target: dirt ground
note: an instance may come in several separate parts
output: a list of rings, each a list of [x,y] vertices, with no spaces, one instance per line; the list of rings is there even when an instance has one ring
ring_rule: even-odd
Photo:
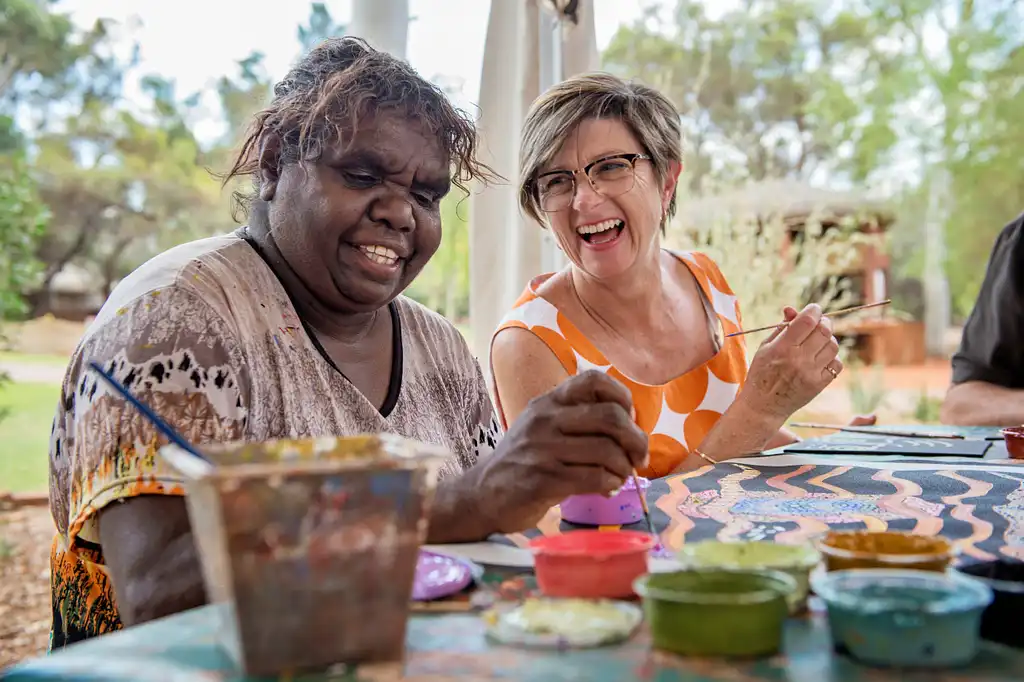
[[[44,653],[47,647],[50,623],[49,554],[50,544],[55,531],[48,507],[26,507],[15,511],[0,511],[0,670],[18,661]]]

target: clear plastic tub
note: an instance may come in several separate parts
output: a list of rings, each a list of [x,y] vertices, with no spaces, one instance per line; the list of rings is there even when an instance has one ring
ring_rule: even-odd
[[[160,451],[185,477],[189,514],[201,561],[209,601],[222,606],[224,645],[240,667],[249,675],[269,675],[323,669],[339,663],[402,663],[408,607],[419,549],[424,540],[438,471],[449,453],[420,443],[389,435],[216,445],[202,449],[211,465],[172,445]]]

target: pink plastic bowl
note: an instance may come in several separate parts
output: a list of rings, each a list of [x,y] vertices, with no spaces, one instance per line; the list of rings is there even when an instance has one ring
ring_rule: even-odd
[[[594,526],[611,525],[625,525],[643,520],[643,510],[638,493],[631,478],[616,492],[608,498],[601,495],[583,495],[571,496],[562,501],[560,506],[562,519],[571,523]],[[646,491],[650,484],[649,479],[637,477],[640,488],[640,495],[646,496]]]

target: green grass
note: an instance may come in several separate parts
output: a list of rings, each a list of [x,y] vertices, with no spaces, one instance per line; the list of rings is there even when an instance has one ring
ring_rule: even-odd
[[[0,491],[30,492],[43,491],[47,489],[49,439],[52,422],[59,397],[60,386],[56,384],[22,383],[9,383],[0,387],[0,410],[5,410],[6,414],[0,421]]]
[[[29,354],[5,351],[0,351],[0,364],[5,363],[12,363],[31,365],[45,365],[63,368],[67,366],[69,362],[69,358],[57,355],[33,354]]]

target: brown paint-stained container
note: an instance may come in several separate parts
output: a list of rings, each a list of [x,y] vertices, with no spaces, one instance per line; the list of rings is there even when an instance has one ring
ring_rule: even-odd
[[[337,664],[401,664],[404,658],[406,621],[419,548],[424,540],[438,471],[448,452],[395,436],[381,435],[209,446],[203,449],[212,466],[171,445],[160,451],[184,477],[190,518],[201,559],[208,599],[221,607],[224,644],[241,669],[249,675],[269,675],[325,669]]]

